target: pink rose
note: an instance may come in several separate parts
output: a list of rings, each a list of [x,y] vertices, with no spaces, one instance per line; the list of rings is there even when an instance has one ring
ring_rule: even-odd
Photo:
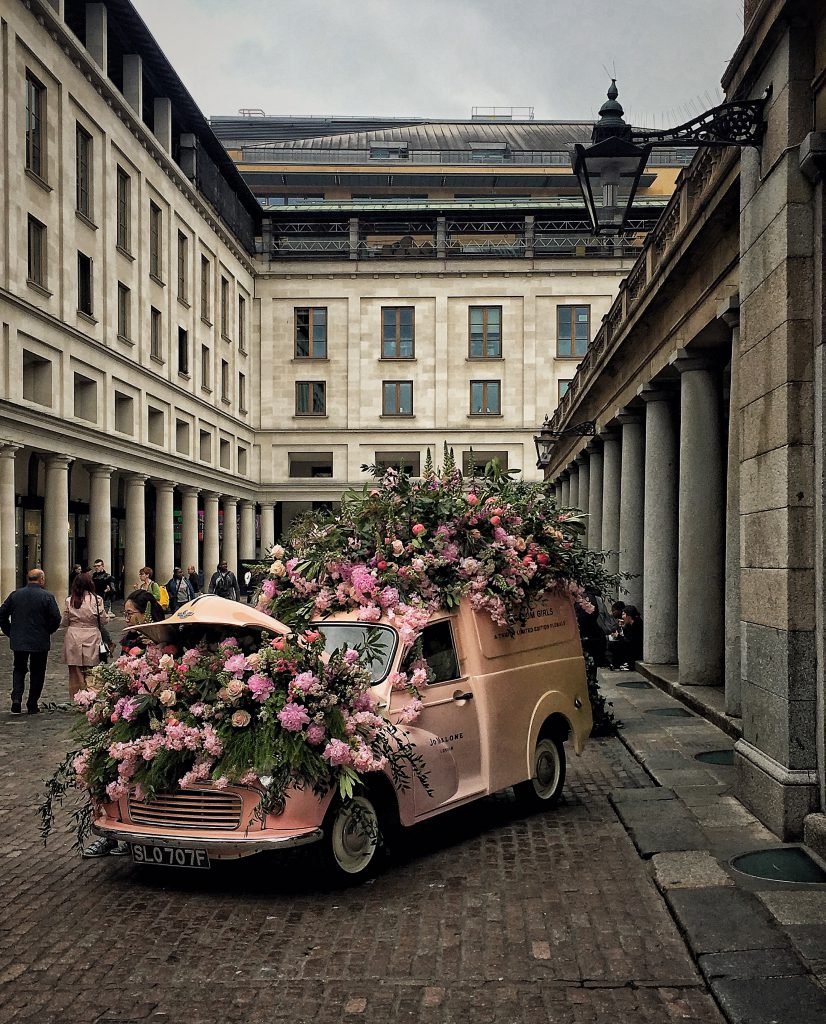
[[[427,531],[424,525],[420,523],[416,523],[412,528],[412,534],[416,537],[420,537]]]
[[[467,496],[466,500],[469,505],[474,506],[478,505],[479,499],[476,494],[471,492]]]

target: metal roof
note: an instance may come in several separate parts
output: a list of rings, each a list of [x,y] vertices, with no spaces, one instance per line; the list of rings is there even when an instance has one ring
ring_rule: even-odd
[[[291,122],[287,119],[263,117],[213,118],[209,122],[217,136],[229,147],[235,145],[254,150],[255,145],[293,150],[367,150],[372,146],[407,144],[410,149],[435,150],[471,149],[485,143],[495,146],[506,146],[512,151],[563,152],[573,143],[590,143],[593,122],[587,121],[434,121],[430,120],[406,121],[355,119],[353,123],[343,119],[302,119]]]

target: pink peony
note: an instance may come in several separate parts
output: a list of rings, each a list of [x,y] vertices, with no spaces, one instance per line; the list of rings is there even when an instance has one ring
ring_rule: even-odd
[[[274,687],[271,679],[265,676],[258,674],[254,674],[249,679],[247,684],[254,700],[260,703],[264,702],[272,692]]]
[[[333,766],[343,766],[352,764],[352,752],[350,746],[346,743],[337,739],[333,739],[327,744],[321,756]]]
[[[282,726],[286,731],[293,732],[299,732],[309,723],[310,719],[306,711],[302,706],[292,703],[288,703],[284,707],[278,714],[278,718]]]
[[[322,725],[316,724],[311,724],[307,730],[307,742],[313,745],[319,745],[323,743],[326,737],[326,730]]]
[[[226,660],[223,667],[225,672],[240,676],[246,668],[246,660],[243,654],[234,654]]]

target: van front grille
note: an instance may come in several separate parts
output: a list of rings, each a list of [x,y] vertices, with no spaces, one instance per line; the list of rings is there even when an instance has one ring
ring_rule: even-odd
[[[133,823],[154,826],[207,830],[216,829],[234,830],[240,826],[242,810],[242,799],[236,794],[215,790],[188,790],[173,794],[160,794],[152,802],[129,798],[129,815]]]

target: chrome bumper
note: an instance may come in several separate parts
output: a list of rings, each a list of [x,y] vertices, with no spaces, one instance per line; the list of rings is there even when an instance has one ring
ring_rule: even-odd
[[[323,838],[323,832],[320,828],[296,835],[257,837],[239,837],[167,836],[120,828],[114,821],[112,826],[102,827],[96,823],[92,825],[92,832],[103,837],[132,844],[146,844],[165,848],[205,850],[217,858],[239,858],[270,850],[285,849],[315,843]]]

